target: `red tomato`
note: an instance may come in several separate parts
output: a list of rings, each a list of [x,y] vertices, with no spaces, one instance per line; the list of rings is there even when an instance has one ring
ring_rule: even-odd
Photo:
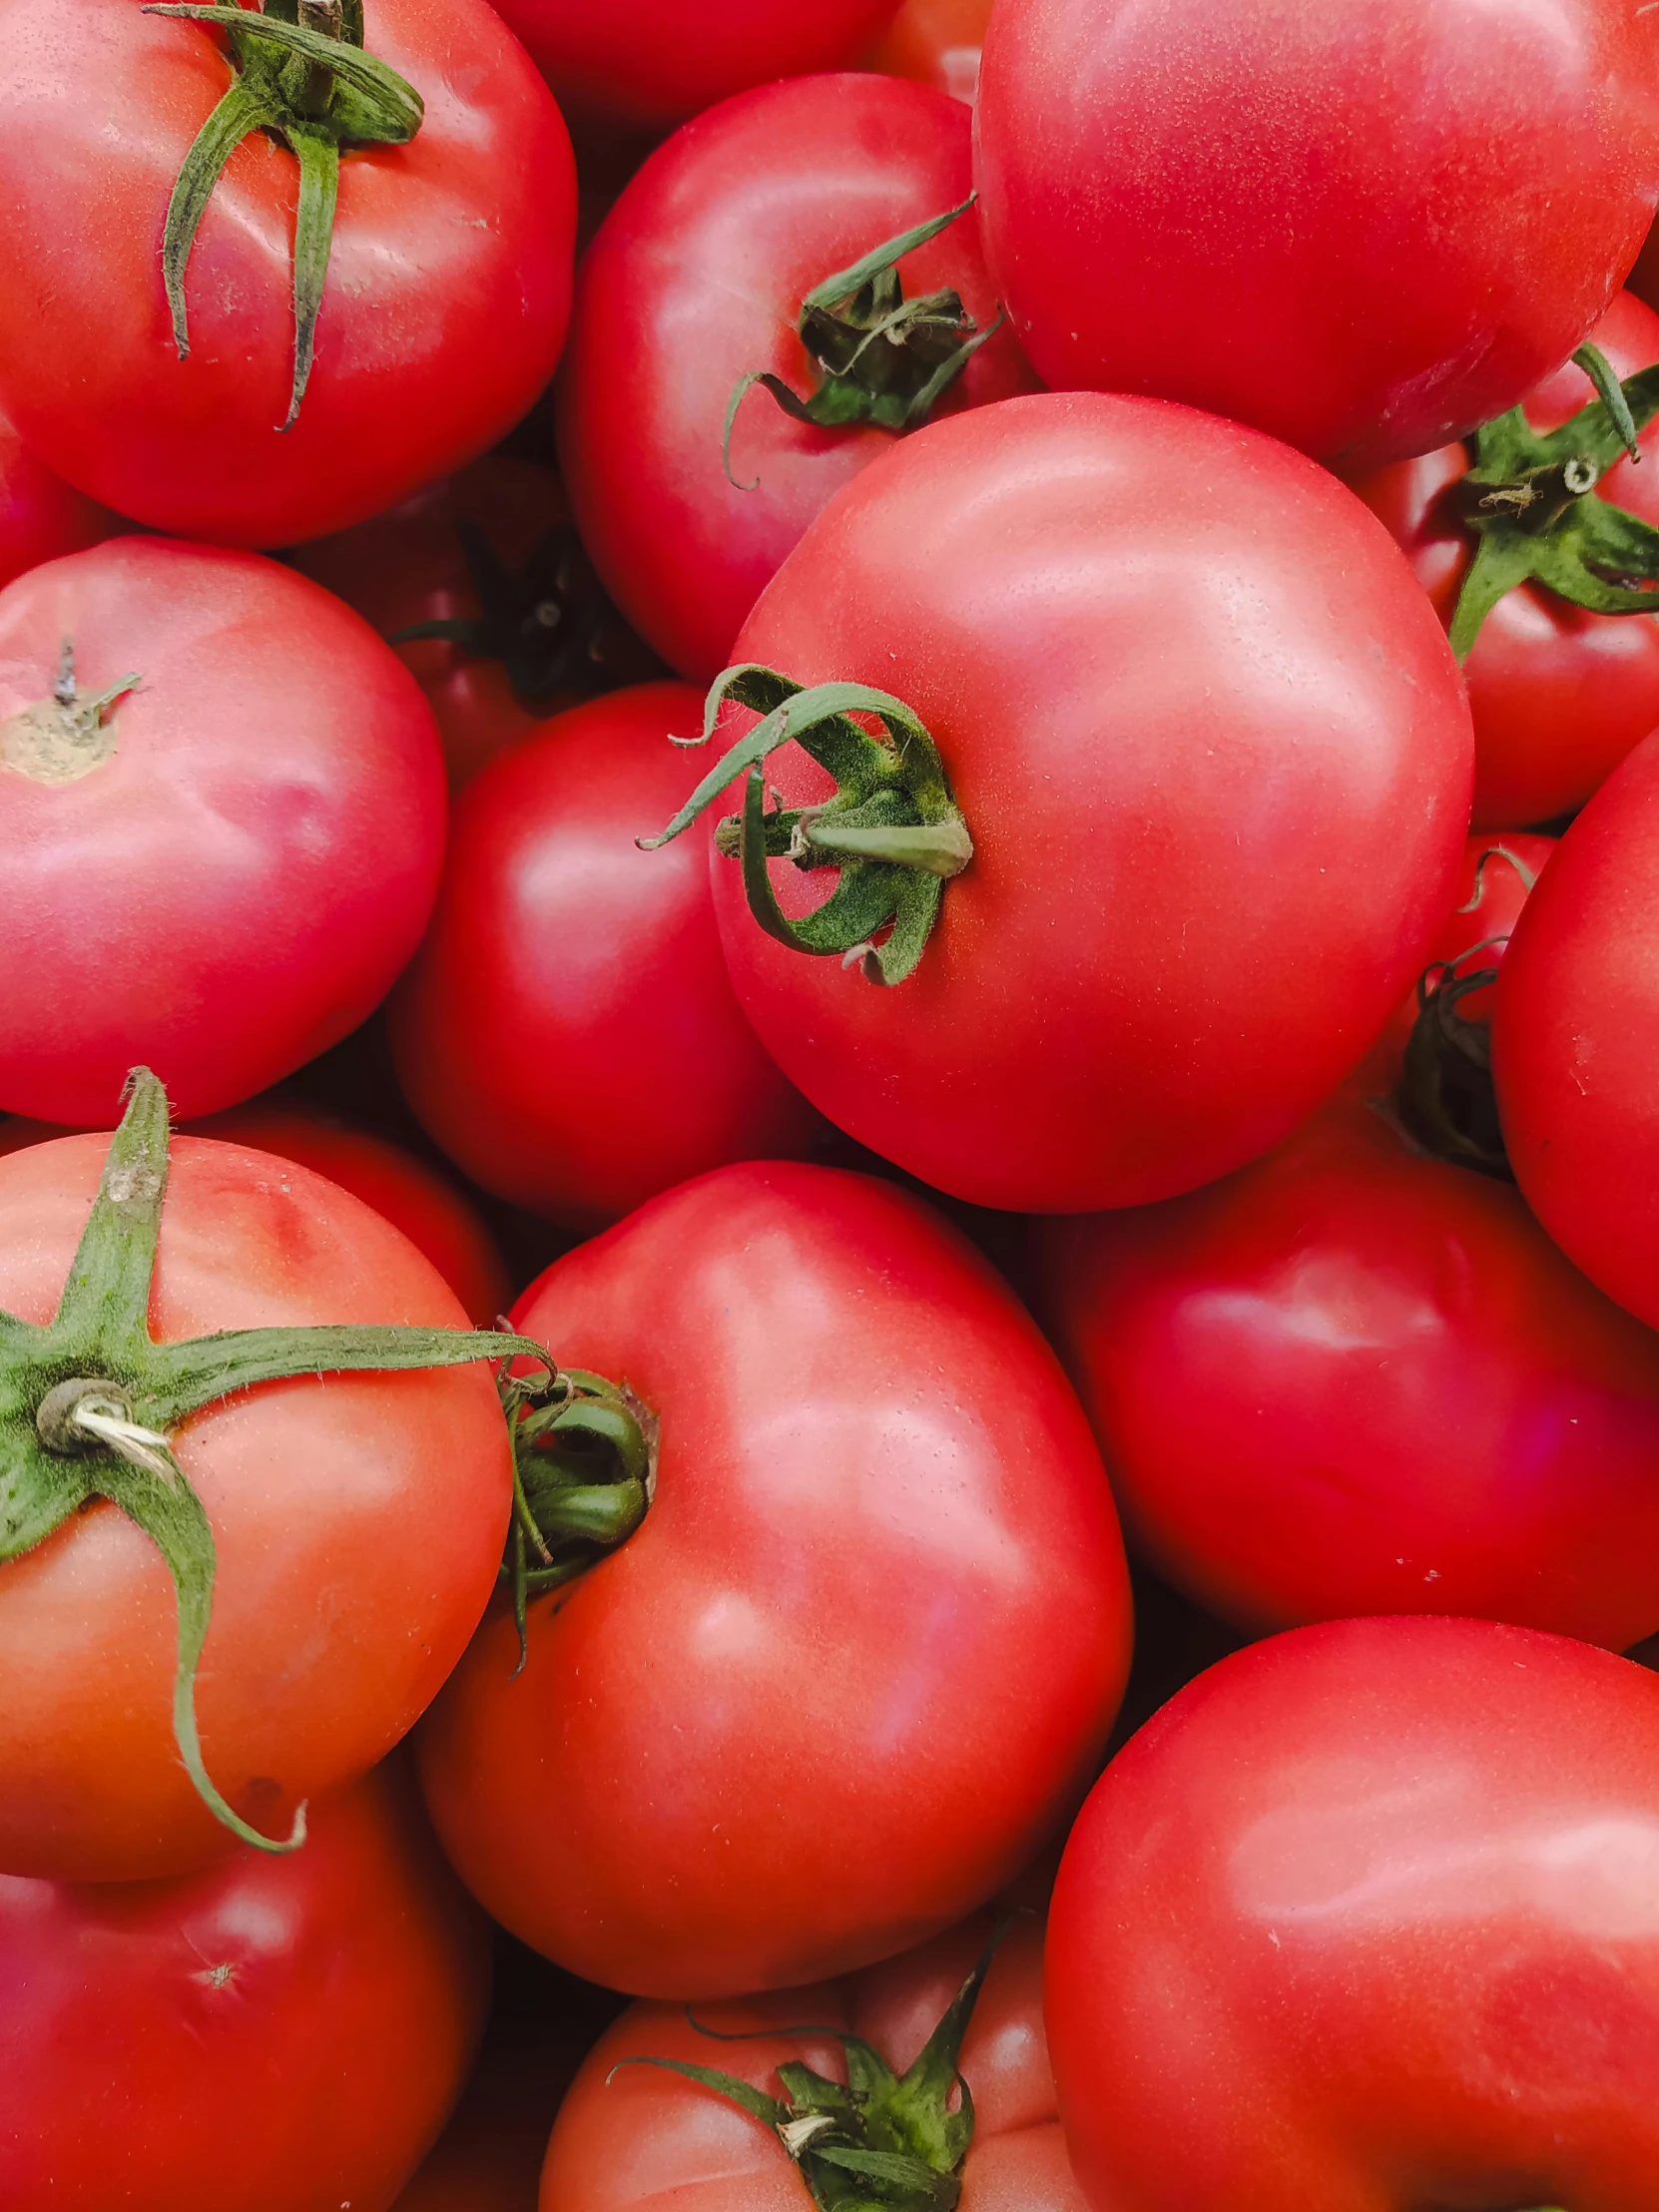
[[[580,1229],[614,1220],[671,1185],[734,1160],[802,1152],[822,1125],[765,1054],[738,1005],[722,961],[703,853],[693,839],[665,854],[639,852],[635,836],[675,805],[686,771],[666,737],[700,727],[701,701],[693,691],[667,684],[634,688],[558,717],[482,776],[458,807],[443,888],[428,938],[393,1003],[391,1036],[409,1103],[439,1144],[482,1187]]]
[[[1654,22],[1620,0],[1001,0],[985,42],[977,115],[977,168],[992,265],[1023,344],[1048,384],[1174,397],[1249,422],[1321,457],[1388,458],[1431,450],[1512,405],[1586,336],[1634,260],[1659,198],[1659,114],[1650,92],[1659,49]]]
[[[970,194],[970,120],[961,106],[927,89],[869,76],[823,76],[763,87],[698,118],[653,156],[616,204],[582,266],[568,370],[560,384],[560,452],[578,521],[599,572],[635,626],[680,673],[706,683],[730,660],[733,641],[760,592],[831,494],[892,447],[894,432],[871,423],[825,430],[792,419],[763,386],[748,392],[732,425],[729,473],[723,458],[724,427],[735,387],[749,371],[770,371],[805,400],[814,392],[818,371],[796,327],[806,294],[892,238],[961,204]],[[906,298],[952,287],[981,331],[1000,312],[980,255],[976,212],[971,209],[897,267]],[[935,405],[944,414],[1031,388],[1034,380],[1005,327],[978,350]]]
[[[350,604],[387,639],[413,627],[443,624],[470,635],[408,639],[395,649],[424,689],[442,736],[452,787],[457,789],[497,754],[531,734],[540,720],[593,694],[655,673],[655,659],[631,636],[600,588],[575,533],[557,475],[534,462],[496,452],[363,525],[294,550],[291,564]]]
[[[665,2057],[728,2072],[776,2098],[778,2065],[803,2061],[832,2080],[844,2081],[847,2069],[834,2030],[856,2034],[900,2073],[916,2059],[985,1945],[991,1923],[984,1919],[952,1930],[919,1948],[839,1982],[704,2007],[693,2021],[682,2006],[641,2001],[630,2008],[591,2052],[560,2112],[542,2178],[539,2212],[642,2212],[671,2202],[677,2212],[799,2212],[808,2202],[801,2173],[772,2130],[705,2087],[659,2068],[624,2063],[637,2056]],[[961,2172],[960,2212],[1086,2212],[1061,2139],[1042,2017],[1042,1928],[1029,1919],[1015,1926],[992,1964],[967,2026],[958,2063],[972,2100],[973,2134]],[[714,2043],[698,2023],[743,2040]]]
[[[777,0],[702,0],[696,9],[668,0],[506,0],[500,11],[565,103],[580,117],[662,131],[730,96],[772,80],[848,67],[895,11],[899,0],[817,0],[810,7]]]
[[[775,1164],[732,1168],[681,1187],[555,1265],[520,1303],[521,1325],[569,1363],[625,1380],[661,1423],[654,1501],[637,1533],[571,1588],[531,1603],[524,1672],[510,1612],[490,1616],[423,1731],[422,1779],[445,1847],[470,1888],[515,1934],[578,1973],[638,1993],[697,1998],[801,1982],[866,1964],[949,1925],[1005,1884],[1068,1813],[1097,1762],[1124,1686],[1130,1618],[1121,1546],[1097,1451],[1052,1354],[989,1266],[921,1203],[885,1185],[834,1170]]]
[[[575,219],[574,164],[560,115],[522,53],[483,0],[449,0],[440,13],[413,0],[367,0],[366,49],[424,99],[424,118],[409,144],[368,146],[344,155],[312,375],[292,427],[284,429],[295,362],[294,235],[297,164],[286,146],[259,133],[241,143],[212,192],[183,280],[190,356],[179,358],[158,254],[166,211],[189,148],[233,80],[218,31],[145,12],[127,0],[5,0],[0,23],[8,65],[0,92],[0,192],[10,217],[0,234],[0,402],[39,457],[88,493],[155,527],[247,546],[282,545],[362,520],[489,447],[525,413],[556,367],[568,316]]]
[[[446,807],[440,750],[417,686],[360,620],[312,584],[259,557],[128,537],[35,569],[0,593],[0,864],[7,886],[7,985],[0,997],[0,1106],[72,1126],[104,1122],[135,1062],[155,1066],[182,1117],[211,1112],[263,1089],[353,1029],[378,1003],[420,939],[441,871]],[[64,640],[73,643],[80,705],[54,710]]]
[[[75,490],[32,456],[5,417],[0,412],[0,587],[42,562],[93,545],[128,528],[126,522]]]
[[[1659,1030],[1659,739],[1657,734],[1635,750],[1574,822],[1517,928],[1503,966],[1492,1022],[1493,1065],[1505,1144],[1519,1187],[1549,1233],[1594,1283],[1651,1326],[1659,1326],[1659,1284],[1652,1261],[1659,1232],[1659,1105],[1652,1074],[1654,1039]]]
[[[777,942],[745,910],[741,867],[717,854],[712,864],[726,958],[745,1009],[782,1069],[837,1126],[935,1186],[985,1206],[1065,1212],[1161,1197],[1210,1179],[1278,1142],[1355,1066],[1414,977],[1449,899],[1465,831],[1471,748],[1463,691],[1443,636],[1385,532],[1327,474],[1258,434],[1154,401],[1040,394],[923,429],[827,507],[761,600],[733,652],[809,685],[849,678],[897,695],[931,732],[972,839],[973,859],[943,890],[938,924],[912,975],[891,989]],[[828,779],[791,744],[766,769],[790,808],[823,798]],[[771,871],[788,912],[817,902],[812,882],[785,862]]]
[[[489,1373],[478,1366],[438,1373],[309,1377],[265,1385],[198,1414],[178,1435],[177,1456],[215,1531],[219,1569],[197,1698],[207,1769],[241,1815],[274,1837],[285,1833],[297,1802],[364,1772],[407,1731],[456,1662],[496,1582],[510,1498],[509,1444]],[[91,1880],[135,1880],[198,1867],[235,1846],[197,1797],[176,1752],[172,1728],[176,1611],[167,1568],[153,1542],[110,1503],[98,1501],[0,1570],[0,1866],[13,1873]],[[302,1167],[234,1145],[175,1139],[150,1319],[158,1343],[234,1329],[349,1322],[462,1325],[456,1299],[407,1240],[354,1197]],[[40,1324],[54,1315],[99,1181],[108,1140],[80,1135],[0,1159],[0,1310]]]
[[[892,75],[921,82],[971,105],[976,95],[981,49],[991,10],[991,0],[906,0],[869,57],[869,66]]]
[[[539,2178],[554,2118],[584,2053],[560,2024],[508,2019],[491,2026],[477,2068],[447,2129],[398,2198],[391,2212],[536,2212]]]
[[[1659,2139],[1659,1918],[1652,1870],[1659,1847],[1659,1681],[1627,1662],[1564,1640],[1486,1623],[1387,1619],[1306,1629],[1229,1657],[1179,1696],[1110,1766],[1066,1849],[1048,1929],[1046,2014],[1066,2134],[1077,2176],[1094,2211],[1422,2212],[1424,2207],[1566,2207],[1596,2212],[1650,2212]]]
[[[321,1806],[305,1850],[276,1861],[243,1846],[228,1865],[171,1882],[87,1886],[0,1878],[0,2201],[15,2212],[191,2212],[211,2205],[216,2212],[384,2212],[455,2101],[483,2022],[490,1958],[484,1923],[442,1863],[402,1779],[381,1772]]]
[[[1659,720],[1659,616],[1598,614],[1573,605],[1537,582],[1511,590],[1486,617],[1465,666],[1476,739],[1475,821],[1493,829],[1545,821],[1579,806]],[[1358,480],[1356,490],[1391,529],[1448,628],[1475,542],[1450,503],[1449,490],[1469,470],[1469,451],[1457,443]],[[1659,362],[1659,315],[1624,291],[1589,335],[1622,378]],[[1651,523],[1659,523],[1658,417],[1641,435],[1651,465],[1640,468],[1624,457],[1601,479],[1597,494]],[[1525,396],[1525,415],[1539,431],[1558,428],[1596,395],[1586,373],[1569,361]]]

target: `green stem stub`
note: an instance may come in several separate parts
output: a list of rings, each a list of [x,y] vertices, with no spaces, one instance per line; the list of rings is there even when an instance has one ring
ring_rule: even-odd
[[[267,0],[263,10],[232,5],[170,4],[147,5],[146,13],[212,25],[224,32],[233,80],[187,154],[168,207],[163,243],[163,275],[179,357],[190,354],[185,276],[197,232],[218,181],[238,145],[261,130],[293,153],[300,172],[293,255],[294,348],[289,406],[283,431],[295,422],[310,374],[337,200],[340,153],[355,146],[406,144],[418,133],[424,112],[420,94],[382,62],[364,52],[362,0]]]
[[[959,2071],[960,2046],[984,1980],[1006,1928],[998,1931],[909,2070],[899,2077],[870,2044],[848,2033],[827,2030],[842,2047],[847,2077],[844,2086],[801,2062],[786,2062],[776,2069],[782,2095],[770,2095],[737,2077],[685,2061],[646,2056],[621,2062],[656,2066],[683,2076],[723,2096],[771,2129],[797,2166],[819,2212],[952,2212],[961,2195],[961,2169],[973,2138],[974,2110],[968,2086]]]
[[[141,1068],[130,1079],[128,1100],[54,1320],[42,1328],[0,1312],[0,1564],[27,1554],[93,1498],[111,1501],[154,1542],[169,1568],[176,1594],[178,1628],[173,1723],[180,1755],[200,1798],[221,1823],[244,1841],[271,1852],[295,1849],[305,1835],[303,1806],[286,1841],[274,1841],[254,1829],[228,1804],[206,1771],[196,1720],[196,1673],[211,1619],[216,1563],[214,1531],[173,1450],[172,1431],[192,1414],[259,1384],[302,1375],[423,1370],[528,1357],[550,1378],[553,1365],[539,1346],[514,1334],[375,1325],[254,1329],[158,1345],[149,1332],[150,1293],[169,1170],[169,1108],[161,1082]]]
[[[836,956],[877,984],[894,985],[913,973],[939,914],[945,882],[970,865],[974,847],[932,738],[906,703],[862,684],[833,682],[809,689],[770,669],[751,664],[726,670],[707,697],[701,745],[709,741],[729,700],[763,717],[712,769],[662,833],[638,841],[651,850],[680,834],[738,776],[745,776],[744,811],[718,824],[719,849],[740,862],[751,912],[768,933],[790,948],[816,956]],[[768,809],[764,764],[772,753],[795,742],[836,783],[833,797],[814,807]],[[803,870],[835,867],[840,878],[827,902],[800,919],[785,915],[772,884],[768,861],[783,856]],[[878,739],[851,718],[856,714],[876,719],[884,734]]]
[[[1620,383],[1600,351],[1586,343],[1573,356],[1599,394],[1562,427],[1548,434],[1535,431],[1518,405],[1476,432],[1476,462],[1453,489],[1462,522],[1477,535],[1475,554],[1461,589],[1448,635],[1459,661],[1466,659],[1492,606],[1519,584],[1534,579],[1574,605],[1605,614],[1659,613],[1659,529],[1597,496],[1595,485],[1623,453],[1640,460],[1637,435],[1659,409],[1659,363]]]
[[[952,287],[906,299],[896,264],[950,226],[974,205],[973,192],[958,206],[878,245],[852,266],[830,276],[805,295],[797,324],[798,336],[819,372],[814,392],[804,400],[777,374],[761,370],[747,372],[733,388],[724,425],[723,454],[727,478],[741,489],[756,489],[759,480],[740,486],[731,466],[731,441],[738,412],[750,388],[759,383],[793,419],[829,430],[867,423],[901,433],[925,421],[934,403],[1003,322],[1002,311],[981,331]]]

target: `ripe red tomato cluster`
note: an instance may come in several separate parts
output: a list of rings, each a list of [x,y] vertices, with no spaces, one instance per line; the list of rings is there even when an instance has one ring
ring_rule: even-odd
[[[1597,0],[0,0],[0,2212],[1655,2212],[1659,2159],[1659,10]]]

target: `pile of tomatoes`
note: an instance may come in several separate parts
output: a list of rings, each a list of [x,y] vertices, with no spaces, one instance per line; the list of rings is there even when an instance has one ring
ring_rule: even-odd
[[[1659,2195],[1659,10],[1615,0],[0,0],[0,2212],[1651,2212]]]

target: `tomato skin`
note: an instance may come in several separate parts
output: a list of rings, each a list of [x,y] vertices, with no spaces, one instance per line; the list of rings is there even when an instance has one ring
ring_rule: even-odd
[[[446,2130],[397,2199],[391,2212],[536,2212],[539,2178],[554,2117],[584,2054],[559,2022],[533,2022],[507,2018],[491,2023],[477,2067]]]
[[[0,594],[0,723],[51,694],[63,639],[75,639],[80,690],[89,698],[128,671],[143,678],[107,719],[117,736],[113,756],[77,781],[47,785],[1,765],[0,861],[8,887],[5,989],[0,995],[0,1107],[71,1126],[105,1124],[135,1063],[155,1067],[183,1118],[233,1105],[285,1075],[365,1020],[416,946],[437,889],[447,813],[441,757],[419,688],[359,619],[305,580],[255,556],[135,536],[34,569]]]
[[[560,114],[520,50],[482,0],[455,0],[438,16],[415,0],[369,0],[367,48],[424,96],[425,120],[411,144],[346,153],[312,374],[296,423],[285,431],[293,353],[292,242],[297,170],[293,155],[258,133],[233,154],[204,215],[185,281],[192,351],[178,359],[158,255],[165,210],[190,144],[231,81],[216,32],[144,14],[126,0],[7,0],[0,17],[9,66],[0,97],[0,189],[13,218],[0,236],[0,282],[10,306],[0,331],[0,401],[39,458],[94,497],[159,529],[250,547],[284,545],[362,520],[487,449],[526,412],[556,367],[568,319],[575,218],[574,162]]]
[[[1179,1695],[1110,1766],[1072,1833],[1053,1902],[1046,1958],[1048,2031],[1071,2158],[1094,2212],[1179,2212],[1225,2203],[1232,2212],[1418,2212],[1423,2206],[1574,2206],[1592,2212],[1647,2212],[1659,2139],[1659,1929],[1650,1877],[1659,1786],[1659,1682],[1636,1666],[1584,1646],[1494,1623],[1385,1619],[1304,1629],[1229,1657]]]
[[[588,1978],[642,1994],[694,1999],[803,1982],[880,1958],[952,1923],[1007,1882],[1070,1811],[1102,1749],[1125,1682],[1130,1616],[1121,1544],[1097,1452],[1057,1363],[1003,1283],[927,1206],[890,1187],[843,1172],[785,1163],[733,1167],[679,1188],[555,1265],[523,1299],[514,1322],[571,1364],[625,1379],[662,1420],[655,1500],[635,1536],[568,1590],[531,1602],[525,1672],[510,1613],[491,1613],[421,1733],[422,1782],[444,1846],[473,1893],[523,1940]]]
[[[1009,1210],[1069,1212],[1159,1198],[1215,1177],[1280,1140],[1356,1065],[1411,982],[1449,900],[1465,830],[1472,747],[1462,689],[1439,627],[1386,535],[1344,488],[1298,456],[1250,431],[1159,402],[1084,393],[1015,399],[922,429],[831,501],[763,596],[733,651],[805,682],[863,680],[907,701],[933,735],[974,842],[973,861],[944,888],[940,918],[915,973],[890,991],[775,942],[748,913],[737,862],[710,857],[723,942],[740,999],[777,1063],[836,1126],[949,1194]],[[771,756],[767,775],[793,806],[822,798],[827,779],[793,747]],[[780,899],[796,913],[822,895],[785,860],[772,868]],[[1340,602],[1321,579],[1346,569]]]
[[[0,411],[0,588],[41,562],[87,547],[126,530],[130,526],[56,476],[29,452],[7,418]]]
[[[1476,740],[1475,824],[1488,830],[1547,821],[1580,805],[1659,720],[1659,617],[1599,615],[1572,605],[1541,585],[1526,583],[1504,597],[1487,617],[1465,666]],[[1392,531],[1448,628],[1472,554],[1474,537],[1460,526],[1446,495],[1469,467],[1469,453],[1460,443],[1382,469],[1354,486]],[[1626,290],[1589,334],[1622,378],[1659,362],[1659,315]],[[1602,480],[1597,494],[1651,523],[1659,523],[1658,425],[1649,424],[1640,438],[1650,464],[1641,468],[1622,456]],[[1595,396],[1588,377],[1569,361],[1525,396],[1527,418],[1540,430],[1556,429]]]
[[[778,5],[778,0],[707,0],[690,10],[679,0],[629,0],[603,5],[597,0],[507,0],[500,12],[549,81],[561,102],[583,121],[618,123],[644,130],[669,128],[740,92],[776,80],[848,67],[895,11],[899,0],[820,0],[811,8]]]
[[[1659,1222],[1659,1114],[1652,1081],[1652,1041],[1659,1022],[1659,739],[1656,735],[1632,751],[1572,825],[1517,926],[1501,972],[1492,1021],[1493,1068],[1506,1148],[1520,1189],[1551,1236],[1591,1281],[1650,1326],[1659,1326],[1659,1296],[1651,1264]]]
[[[792,421],[762,387],[750,390],[734,423],[730,480],[722,460],[723,426],[735,384],[748,370],[769,370],[806,398],[818,376],[796,327],[805,294],[881,243],[963,202],[970,192],[970,121],[960,105],[924,87],[849,73],[766,85],[695,119],[654,155],[622,195],[584,260],[559,407],[560,458],[584,541],[608,587],[637,629],[683,676],[706,685],[732,658],[733,641],[759,594],[828,498],[894,446],[894,433],[870,425],[826,431]],[[972,209],[900,266],[906,297],[952,286],[982,329],[997,317],[997,301],[981,256],[977,215]],[[978,351],[934,410],[940,416],[1033,388],[1034,379],[1005,328]]]
[[[772,2132],[707,2089],[656,2068],[618,2064],[640,2055],[666,2056],[717,2068],[777,2095],[776,2065],[800,2058],[831,2078],[845,2079],[840,2047],[824,2032],[791,2032],[803,2020],[858,2034],[900,2071],[914,2060],[974,1964],[992,1930],[988,1917],[951,1930],[910,1952],[835,1983],[737,2000],[698,2014],[705,2025],[746,2039],[714,2046],[678,2005],[645,2001],[632,2005],[591,2052],[560,2112],[543,2172],[538,2212],[638,2212],[668,2201],[680,2212],[798,2212],[805,2196],[801,2175]],[[960,2066],[973,2098],[976,2128],[962,2171],[961,2212],[1085,2212],[1061,2139],[1042,2018],[1042,1928],[1034,1919],[1015,1925],[990,1970],[964,2037]]]
[[[992,266],[1021,341],[1046,383],[1176,398],[1258,426],[1320,458],[1387,459],[1431,450],[1512,405],[1585,337],[1635,259],[1659,198],[1659,114],[1651,100],[1655,29],[1617,0],[1565,0],[1542,15],[1523,0],[1240,0],[1223,11],[1197,0],[1000,0],[985,41],[976,115],[976,166]]]
[[[0,2195],[10,2212],[175,2212],[211,2204],[217,2212],[384,2212],[456,2097],[481,2030],[490,1976],[485,1923],[443,1864],[404,1778],[384,1770],[320,1805],[305,1849],[277,1860],[241,1846],[226,1865],[169,1883],[81,1886],[0,1878]]]
[[[644,854],[634,840],[669,817],[680,797],[686,766],[667,736],[701,729],[701,697],[686,686],[662,684],[630,689],[559,716],[481,776],[459,804],[434,925],[391,1005],[392,1047],[408,1101],[438,1144],[482,1187],[577,1229],[613,1222],[669,1186],[734,1160],[802,1152],[823,1126],[768,1058],[738,1006],[721,955],[703,855],[696,839]]]
[[[971,106],[976,95],[981,49],[990,14],[990,0],[906,0],[869,57],[869,66],[885,73],[920,82]]]
[[[195,1417],[177,1432],[177,1454],[215,1529],[219,1572],[197,1695],[207,1768],[239,1812],[271,1834],[286,1833],[297,1801],[360,1776],[409,1729],[459,1657],[495,1585],[510,1500],[509,1446],[488,1369],[478,1366],[423,1374],[310,1377],[263,1386]],[[10,1687],[0,1717],[0,1870],[52,1879],[124,1882],[187,1872],[237,1848],[197,1797],[176,1754],[171,1726],[176,1617],[169,1575],[158,1551],[115,1507],[100,1502],[0,1570],[0,1671]],[[457,1301],[408,1241],[355,1198],[300,1166],[228,1144],[175,1138],[150,1321],[158,1342],[248,1327],[365,1321],[465,1326]],[[33,1146],[0,1159],[0,1309],[41,1324],[54,1313],[98,1185],[108,1140],[91,1134]]]

